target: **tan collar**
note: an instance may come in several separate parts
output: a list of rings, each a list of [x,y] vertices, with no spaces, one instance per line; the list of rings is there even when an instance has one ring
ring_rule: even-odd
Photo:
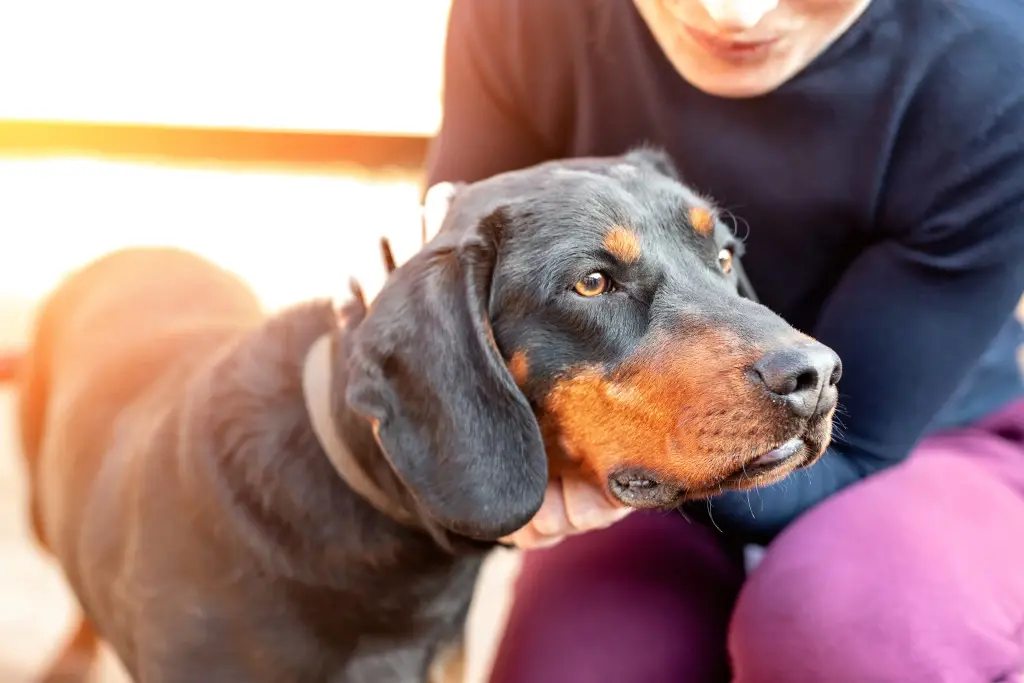
[[[317,339],[311,347],[304,362],[302,380],[305,402],[313,429],[327,457],[340,477],[349,485],[352,490],[381,512],[399,523],[411,526],[420,526],[416,518],[405,508],[388,497],[370,478],[338,435],[331,408],[332,348],[332,334],[328,333]]]

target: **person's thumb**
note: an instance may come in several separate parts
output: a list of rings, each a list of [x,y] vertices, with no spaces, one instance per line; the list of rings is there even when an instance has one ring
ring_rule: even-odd
[[[622,519],[630,513],[631,509],[610,502],[602,490],[589,482],[577,477],[564,477],[563,481],[564,503],[566,516],[573,529],[572,534],[608,526]]]
[[[425,194],[422,210],[422,241],[424,245],[435,236],[443,223],[457,188],[455,184],[448,182],[441,182],[430,187]]]

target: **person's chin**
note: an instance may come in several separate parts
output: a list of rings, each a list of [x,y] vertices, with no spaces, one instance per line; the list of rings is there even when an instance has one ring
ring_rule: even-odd
[[[794,52],[792,41],[784,38],[762,57],[748,56],[741,60],[730,61],[705,49],[684,31],[675,37],[675,48],[669,59],[681,77],[695,87],[710,95],[731,98],[743,98],[756,97],[773,91],[795,76],[806,64],[806,60]]]
[[[672,59],[673,64],[681,76],[693,86],[710,95],[731,98],[745,98],[763,95],[776,89],[792,77],[791,69],[782,60],[770,60],[760,64],[746,64],[741,67],[724,63],[710,56],[704,57],[696,57],[689,55],[683,55]]]

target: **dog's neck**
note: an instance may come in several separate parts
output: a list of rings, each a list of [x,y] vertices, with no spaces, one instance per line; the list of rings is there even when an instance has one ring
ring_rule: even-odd
[[[298,305],[274,315],[240,341],[204,375],[193,391],[196,406],[222,405],[225,409],[189,411],[189,419],[197,421],[196,432],[216,435],[212,445],[195,444],[181,450],[189,462],[182,464],[199,506],[206,495],[216,498],[215,509],[232,511],[233,522],[228,526],[272,571],[314,585],[334,585],[348,571],[359,571],[362,564],[384,571],[410,563],[449,563],[455,556],[487,550],[440,529],[428,519],[423,519],[424,530],[410,528],[379,512],[339,477],[313,430],[302,387],[303,365],[313,343],[327,333],[335,334],[335,359],[330,390],[337,396],[344,397],[352,326],[339,326],[339,316],[328,300]],[[369,422],[346,406],[342,398],[332,416],[338,434],[356,462],[376,486],[405,509],[416,511],[416,501],[380,451]],[[357,325],[361,318],[354,309],[350,322]]]
[[[337,324],[332,330],[324,333],[310,344],[302,362],[303,395],[309,421],[327,460],[338,476],[352,492],[392,522],[427,536],[447,552],[480,552],[492,549],[496,543],[476,540],[456,534],[442,527],[420,509],[416,497],[391,466],[377,439],[375,429],[369,420],[349,407],[345,397],[349,379],[350,355],[355,333],[368,311],[362,292],[354,285],[352,298],[337,313]]]
[[[177,466],[160,470],[182,476],[188,502],[187,512],[207,535],[204,547],[238,565],[239,574],[251,574],[280,587],[285,603],[321,641],[359,658],[359,644],[381,648],[391,640],[430,650],[447,627],[455,628],[471,599],[476,574],[489,546],[442,532],[410,528],[381,513],[338,476],[314,432],[302,387],[303,366],[314,343],[326,334],[333,335],[334,360],[330,392],[343,398],[347,381],[347,359],[353,339],[351,327],[341,324],[331,302],[321,301],[297,305],[270,317],[258,328],[237,341],[198,378],[180,420],[186,427],[173,430],[187,440],[174,450]],[[375,486],[407,509],[415,510],[415,501],[377,446],[371,424],[339,400],[331,417],[344,446]]]
[[[399,523],[412,528],[423,528],[420,517],[395,496],[387,493],[381,485],[377,483],[359,458],[355,456],[338,427],[336,416],[345,408],[339,408],[337,398],[334,393],[334,364],[336,335],[333,331],[323,335],[314,342],[306,356],[303,366],[302,383],[305,402],[313,430],[328,459],[337,473],[353,491],[380,512]]]

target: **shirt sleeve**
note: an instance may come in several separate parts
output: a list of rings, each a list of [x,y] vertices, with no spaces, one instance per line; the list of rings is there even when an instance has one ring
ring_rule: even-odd
[[[474,182],[495,174],[521,168],[554,158],[558,151],[534,122],[535,110],[556,105],[544,92],[536,92],[537,85],[524,77],[524,72],[541,56],[533,54],[524,22],[531,17],[533,3],[509,2],[502,0],[453,0],[450,10],[444,56],[442,119],[438,133],[431,142],[426,165],[425,189],[439,182]],[[548,82],[556,65],[548,65],[534,80],[541,84]],[[531,101],[530,111],[521,105]]]
[[[1019,57],[993,58],[984,41],[944,56],[950,69],[939,69],[908,110],[908,125],[889,176],[888,199],[880,213],[880,238],[859,255],[830,294],[812,333],[841,356],[844,366],[834,444],[817,464],[773,486],[748,492],[728,492],[711,501],[687,505],[688,513],[748,542],[767,542],[802,512],[846,486],[903,460],[1009,319],[1024,289],[1024,91],[1019,78]]]

